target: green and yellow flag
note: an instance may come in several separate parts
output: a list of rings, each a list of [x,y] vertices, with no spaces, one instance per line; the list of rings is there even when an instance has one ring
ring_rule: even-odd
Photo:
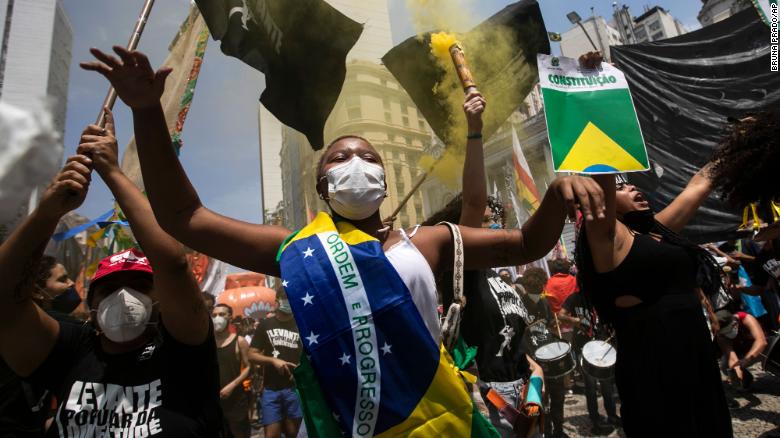
[[[538,54],[538,65],[549,138],[555,170],[590,174],[641,171],[649,169],[646,148],[629,89],[623,73],[605,62],[598,70],[582,70],[575,59]]]

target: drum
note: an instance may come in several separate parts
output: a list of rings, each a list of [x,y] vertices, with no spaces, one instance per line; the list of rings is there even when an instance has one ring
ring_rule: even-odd
[[[764,357],[762,364],[763,370],[780,378],[780,334],[769,341],[769,345],[765,351]]]
[[[550,342],[542,345],[535,350],[534,355],[535,360],[543,370],[545,378],[553,378],[560,377],[572,372],[576,366],[571,346],[568,342],[559,339],[555,339]]]
[[[612,345],[604,341],[598,340],[593,340],[586,343],[582,349],[582,353],[581,364],[583,372],[592,377],[601,380],[614,378],[614,369],[617,358],[616,350]]]

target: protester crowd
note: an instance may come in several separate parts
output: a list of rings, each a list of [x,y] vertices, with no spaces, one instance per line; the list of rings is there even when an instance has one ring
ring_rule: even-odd
[[[574,391],[584,392],[593,435],[604,435],[623,427],[628,436],[732,437],[729,405],[735,392],[752,390],[754,365],[764,360],[780,325],[780,241],[735,240],[697,246],[678,234],[715,187],[706,165],[670,205],[654,213],[638,188],[613,175],[559,177],[549,187],[535,214],[519,229],[507,229],[503,202],[486,194],[481,130],[487,101],[473,90],[463,103],[468,126],[462,194],[420,226],[396,230],[382,222],[377,211],[386,194],[382,158],[368,141],[356,136],[339,137],[327,147],[317,168],[317,190],[333,211],[316,219],[335,255],[349,244],[362,271],[372,261],[372,274],[387,279],[387,290],[421,336],[388,342],[391,335],[375,341],[377,358],[414,350],[423,369],[430,351],[445,367],[462,357],[464,345],[476,348],[467,367],[457,364],[452,393],[441,400],[485,414],[492,435],[565,437],[565,398]],[[332,423],[348,436],[364,429],[339,413],[356,407],[354,389],[350,398],[323,389],[355,382],[321,379],[322,397],[331,411],[323,417],[313,402],[307,376],[332,376],[337,367],[374,360],[362,345],[348,346],[336,363],[324,364],[324,344],[340,333],[368,333],[372,318],[357,313],[340,332],[326,335],[301,315],[328,290],[341,290],[329,276],[301,289],[289,274],[306,270],[290,261],[294,250],[301,261],[313,256],[307,228],[295,234],[280,226],[248,224],[215,214],[203,206],[174,153],[159,101],[168,70],[153,71],[145,55],[116,48],[116,57],[93,49],[96,60],[81,65],[106,77],[132,112],[147,197],[120,171],[112,114],[106,109],[106,126],[88,125],[77,150],[42,196],[37,209],[0,245],[0,300],[6,315],[0,322],[0,354],[3,360],[0,405],[0,437],[70,436],[250,437],[253,427],[263,426],[265,437],[298,436],[306,414],[320,437]],[[88,314],[73,313],[82,301],[62,263],[41,253],[62,215],[78,207],[87,195],[93,171],[109,186],[139,245],[101,260],[84,297]],[[184,255],[184,245],[243,268],[279,277],[275,311],[257,322],[234,314],[232,307],[199,290]],[[579,229],[575,259],[544,259],[560,238],[567,215]],[[416,424],[381,430],[404,437],[420,427],[448,437],[461,421],[473,424],[470,411],[465,421],[458,412],[448,423]],[[359,386],[360,403],[374,403],[373,387]],[[415,369],[393,369],[399,379],[416,379]],[[377,245],[373,251],[354,249],[367,242]],[[385,426],[375,421],[365,424],[374,432]],[[376,287],[366,275],[360,288]],[[354,270],[343,263],[334,272]]]

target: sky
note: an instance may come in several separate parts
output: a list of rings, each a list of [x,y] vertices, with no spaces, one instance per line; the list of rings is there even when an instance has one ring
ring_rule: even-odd
[[[261,193],[259,174],[258,98],[264,87],[263,75],[236,59],[225,56],[220,52],[218,43],[210,39],[193,101],[184,129],[181,161],[205,206],[227,216],[256,223],[261,221],[260,203]],[[81,70],[77,63],[90,59],[89,48],[94,46],[108,52],[113,44],[126,44],[144,0],[62,0],[73,29],[73,42],[65,139],[65,157],[74,154],[80,134],[86,125],[94,122],[108,87],[108,82],[96,73]],[[168,46],[188,11],[190,0],[157,0],[139,46],[149,57],[153,66],[159,66],[166,57]],[[590,8],[594,6],[596,15],[612,17],[612,0],[539,0],[548,32],[563,32],[572,27],[564,15],[575,9],[584,19],[591,15]],[[618,3],[628,5],[633,15],[638,16],[648,7],[658,5],[668,10],[690,30],[699,28],[696,16],[701,6],[701,0],[656,0],[652,2],[625,0]],[[87,200],[76,212],[92,219],[112,207],[114,198],[97,176],[93,180]],[[388,0],[394,45],[415,34],[405,0]],[[453,5],[465,8],[474,26],[513,1],[503,0],[451,0]],[[121,155],[124,146],[132,135],[132,118],[127,108],[119,100],[114,109]]]

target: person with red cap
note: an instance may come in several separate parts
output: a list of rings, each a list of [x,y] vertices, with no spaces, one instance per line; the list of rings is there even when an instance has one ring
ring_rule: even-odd
[[[222,433],[218,368],[210,318],[193,275],[189,271],[183,246],[159,228],[147,199],[119,169],[112,114],[107,112],[105,129],[91,124],[83,133],[77,155],[68,159],[66,166],[43,195],[37,209],[0,247],[0,303],[8,315],[0,321],[0,355],[17,374],[50,390],[58,401],[55,418],[45,436],[104,436],[215,437]],[[144,251],[134,248],[109,256],[100,261],[87,293],[86,302],[90,312],[90,323],[82,325],[61,324],[49,316],[31,300],[31,271],[61,216],[79,206],[85,199],[93,167],[99,173],[127,217],[135,237]]]

